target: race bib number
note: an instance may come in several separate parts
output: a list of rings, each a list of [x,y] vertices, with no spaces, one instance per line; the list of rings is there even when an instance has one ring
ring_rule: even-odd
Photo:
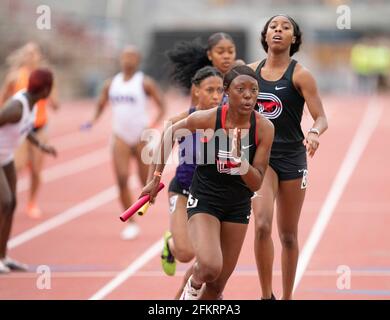
[[[187,209],[190,208],[194,208],[196,207],[198,203],[198,199],[195,198],[191,195],[193,194],[189,194],[188,200],[187,203]]]
[[[171,215],[175,210],[176,208],[177,198],[178,200],[178,195],[174,195],[169,198],[169,211]]]
[[[301,189],[305,189],[307,188],[308,178],[308,170],[306,169],[301,169],[303,170],[299,170],[299,172],[303,172],[302,180],[301,185]]]

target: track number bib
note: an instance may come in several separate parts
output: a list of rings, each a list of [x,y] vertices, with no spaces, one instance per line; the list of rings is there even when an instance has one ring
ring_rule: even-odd
[[[191,195],[193,194],[189,194],[188,200],[187,203],[187,208],[194,208],[196,207],[198,203],[198,199],[195,198]]]
[[[308,170],[306,169],[301,169],[303,170],[299,170],[299,172],[303,172],[302,180],[301,185],[301,189],[305,189],[307,188],[308,178]]]
[[[174,195],[169,198],[169,211],[171,214],[175,211],[176,207],[176,204],[178,199],[178,195]]]

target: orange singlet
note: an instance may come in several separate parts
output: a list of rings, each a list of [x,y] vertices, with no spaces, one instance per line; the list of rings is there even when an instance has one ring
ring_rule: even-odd
[[[37,102],[36,107],[36,111],[34,124],[34,128],[40,128],[44,126],[47,122],[47,110],[46,112],[47,99],[42,99]],[[14,94],[19,91],[23,89],[27,89],[30,72],[27,68],[23,67],[18,70],[18,73],[14,89]]]

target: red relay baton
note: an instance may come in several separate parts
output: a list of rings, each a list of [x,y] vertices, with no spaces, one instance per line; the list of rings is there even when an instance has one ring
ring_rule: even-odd
[[[144,196],[140,198],[124,212],[121,214],[120,219],[120,220],[124,222],[130,218],[133,215],[146,203],[150,200],[150,195],[148,194],[149,195],[144,195]],[[158,193],[159,192],[165,187],[164,183],[160,182],[158,189]]]

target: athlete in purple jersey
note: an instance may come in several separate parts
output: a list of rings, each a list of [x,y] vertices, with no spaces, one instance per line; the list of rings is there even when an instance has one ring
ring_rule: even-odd
[[[181,262],[188,262],[192,260],[194,256],[187,232],[187,222],[186,205],[190,187],[196,166],[197,158],[196,147],[201,138],[194,133],[179,139],[179,164],[176,170],[176,173],[169,186],[169,198],[171,218],[170,219],[170,232],[166,232],[165,236],[166,242],[162,254],[162,265],[164,270],[167,275],[174,275],[176,266],[175,259]],[[206,110],[218,106],[221,102],[223,94],[223,76],[215,67],[207,66],[197,71],[192,80],[193,87],[192,94],[198,102],[196,106],[170,119],[168,124],[171,125],[185,118],[190,114],[199,110]],[[149,172],[154,172],[154,165],[152,168]]]

